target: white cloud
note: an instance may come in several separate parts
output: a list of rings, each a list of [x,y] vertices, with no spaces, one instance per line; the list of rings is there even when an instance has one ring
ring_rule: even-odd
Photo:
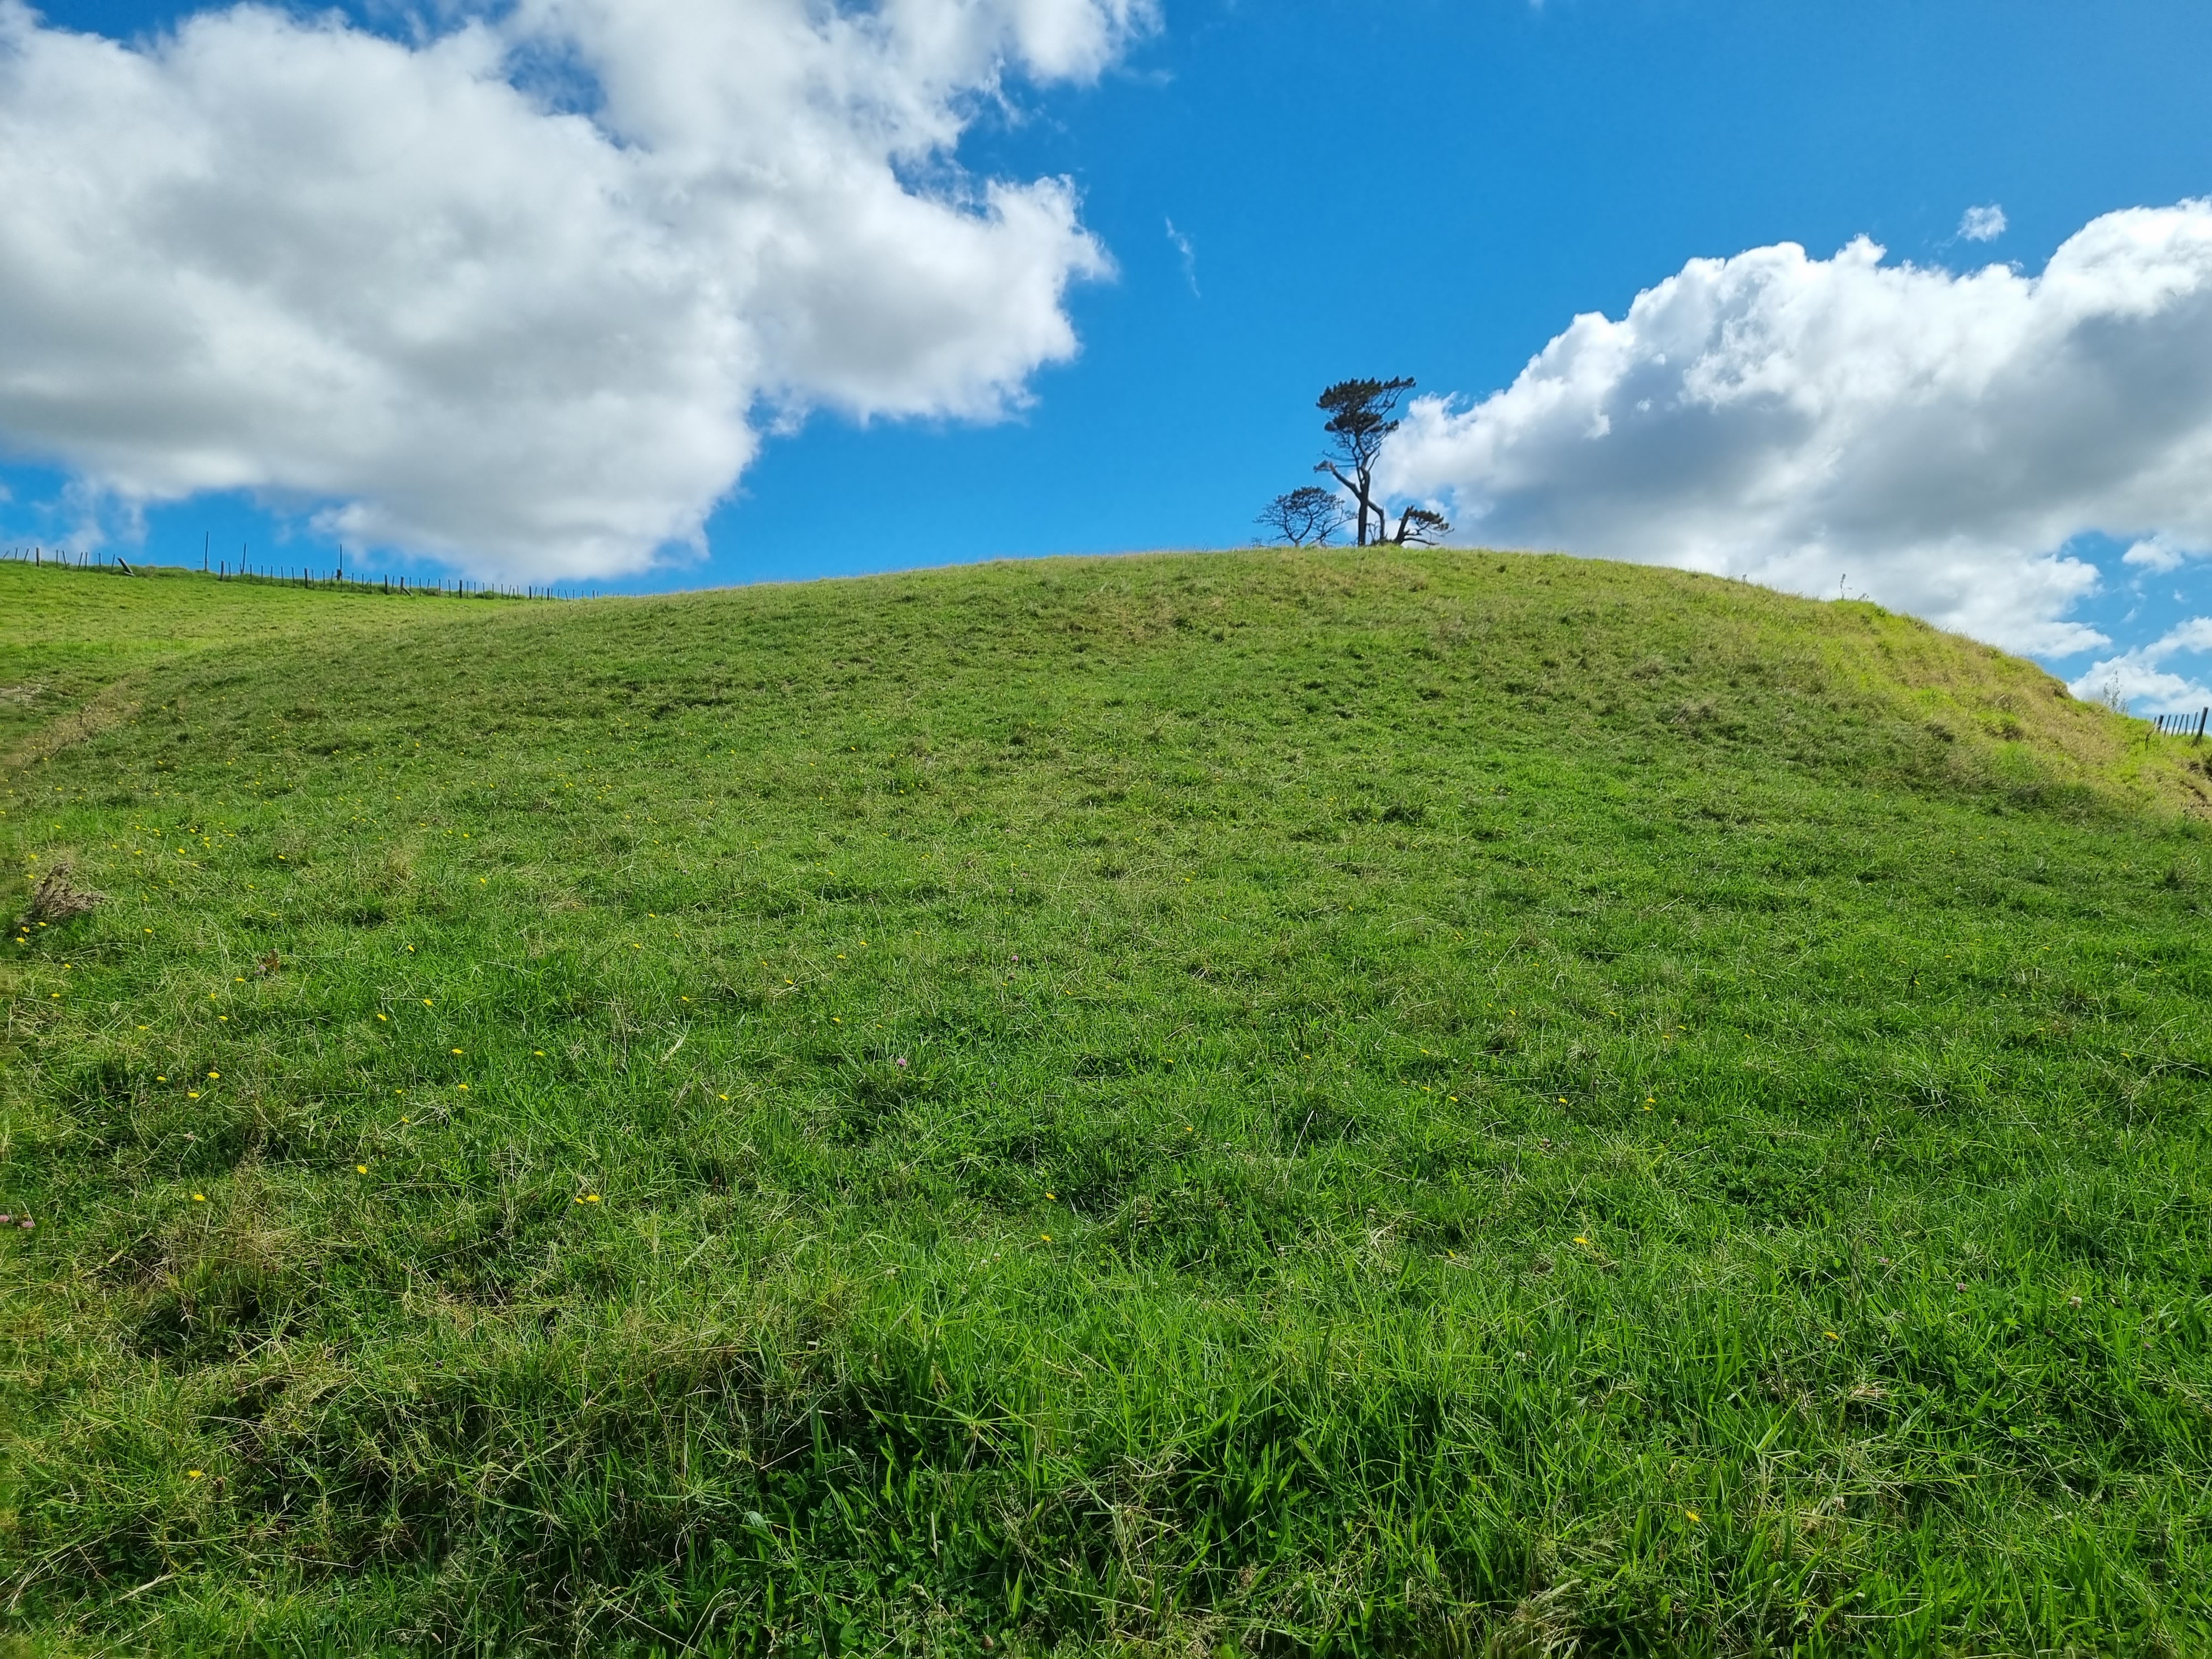
[[[2134,544],[2122,556],[2122,563],[2158,573],[2166,573],[2180,568],[2192,555],[2194,550],[2181,547],[2163,534],[2154,534]]]
[[[250,5],[198,15],[142,46],[46,27],[17,0],[0,2],[0,445],[66,467],[125,509],[210,489],[246,489],[308,507],[336,534],[450,557],[479,571],[543,577],[638,569],[669,544],[691,543],[757,449],[759,423],[823,405],[855,416],[994,416],[1023,400],[1027,376],[1077,349],[1061,299],[1068,283],[1108,270],[1064,180],[974,180],[952,159],[968,114],[1012,73],[1044,80],[1096,76],[1152,18],[1151,0],[880,0],[866,9],[811,0],[530,0],[399,40]]]
[[[1960,238],[1977,242],[1987,242],[1996,239],[2006,231],[2008,222],[2002,208],[1996,204],[1969,207],[1963,216],[1957,234]]]
[[[2212,693],[2203,679],[2172,672],[2166,665],[2173,656],[2212,654],[2212,617],[2191,618],[2153,642],[2092,664],[2069,687],[2075,696],[2107,702],[2140,715],[2195,714],[2212,704]]]
[[[2067,240],[2039,276],[1995,266],[1967,274],[1882,264],[1883,250],[1862,238],[1824,261],[1789,243],[1699,261],[1637,297],[1623,321],[1583,314],[1534,358],[1511,386],[1468,409],[1424,398],[1385,452],[1383,479],[1398,495],[1453,500],[1462,528],[1493,543],[1545,545],[1745,576],[1802,593],[1832,593],[1846,576],[1852,590],[2013,648],[2062,655],[2107,642],[2065,613],[2099,584],[2095,568],[2063,550],[2089,532],[2179,548],[2212,549],[2212,202],[2108,214]]]
[[[1165,221],[1167,236],[1170,242],[1177,251],[1187,282],[1194,295],[1199,295],[1200,290],[1195,271],[1195,254],[1194,245],[1187,234],[1177,230],[1171,217]]]

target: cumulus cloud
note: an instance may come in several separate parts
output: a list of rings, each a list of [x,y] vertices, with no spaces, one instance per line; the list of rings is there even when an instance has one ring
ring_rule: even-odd
[[[823,405],[857,416],[995,416],[1022,400],[1031,374],[1075,352],[1064,291],[1109,268],[1065,180],[975,179],[954,157],[965,123],[1015,75],[1041,82],[1097,76],[1152,18],[1148,0],[531,0],[477,13],[446,6],[402,39],[248,4],[203,14],[137,46],[48,27],[16,0],[0,2],[0,447],[62,465],[125,511],[210,489],[249,489],[316,513],[327,531],[519,578],[618,573],[701,538],[706,517],[756,453],[763,425]]]
[[[1978,242],[1990,241],[2002,235],[2007,228],[2008,222],[2002,208],[1996,204],[1969,207],[1963,216],[1956,234],[1966,240]]]
[[[2201,667],[2195,676],[2176,672],[2170,665],[2175,658],[2212,656],[2212,618],[2193,617],[2152,642],[2092,664],[2069,688],[2077,697],[2101,701],[2139,715],[2196,714],[2212,705],[2212,690],[2207,688]]]
[[[2154,534],[2132,544],[2121,556],[2124,564],[2160,574],[2169,573],[2180,568],[2191,556],[2191,550],[2177,544],[2162,534]]]
[[[2108,642],[2065,613],[2099,584],[2096,568],[2066,549],[2093,532],[2165,550],[2136,561],[2212,549],[2212,203],[2199,200],[2100,216],[2065,242],[2039,276],[1994,266],[1965,274],[1886,263],[1883,249],[1862,238],[1825,261],[1790,243],[1691,264],[1636,299],[1622,320],[1581,315],[1506,387],[1471,407],[1421,398],[1385,452],[1382,479],[1398,495],[1452,501],[1462,526],[1494,543],[1543,545],[1743,576],[1804,593],[1852,590],[2010,647],[2061,656]]]

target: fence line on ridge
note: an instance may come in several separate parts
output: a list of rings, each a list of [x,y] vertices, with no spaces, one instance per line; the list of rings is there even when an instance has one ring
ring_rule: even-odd
[[[118,556],[92,550],[25,544],[0,548],[0,561],[61,571],[113,574],[126,576],[160,574],[207,577],[214,580],[401,597],[456,598],[523,601],[569,601],[603,597],[596,587],[564,592],[561,586],[511,585],[476,581],[465,578],[438,579],[362,575],[345,568],[342,550],[338,562],[326,574],[318,574],[312,566],[255,564],[244,547],[238,560],[211,558],[211,548],[204,546],[203,566],[134,564]]]

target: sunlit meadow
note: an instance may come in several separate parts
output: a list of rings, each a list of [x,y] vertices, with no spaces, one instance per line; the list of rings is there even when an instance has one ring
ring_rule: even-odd
[[[1656,570],[1501,554],[1336,550],[1059,562],[589,605],[469,600],[0,566],[1,919],[0,1270],[5,1321],[0,1607],[20,1652],[2141,1654],[2212,1651],[2212,1299],[2203,750],[2072,700],[2039,669],[1894,616]]]

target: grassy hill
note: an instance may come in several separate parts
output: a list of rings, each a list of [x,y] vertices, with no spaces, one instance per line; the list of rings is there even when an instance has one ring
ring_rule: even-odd
[[[0,1231],[0,1624],[27,1653],[212,1652],[1914,1654],[2212,1651],[2212,1198],[2205,754],[2070,698],[2039,669],[1862,604],[1816,604],[1683,574],[1541,556],[1334,550],[1042,562],[644,600],[514,605],[0,567],[1,911],[70,885],[106,901],[0,945],[0,1208],[37,1224]]]

